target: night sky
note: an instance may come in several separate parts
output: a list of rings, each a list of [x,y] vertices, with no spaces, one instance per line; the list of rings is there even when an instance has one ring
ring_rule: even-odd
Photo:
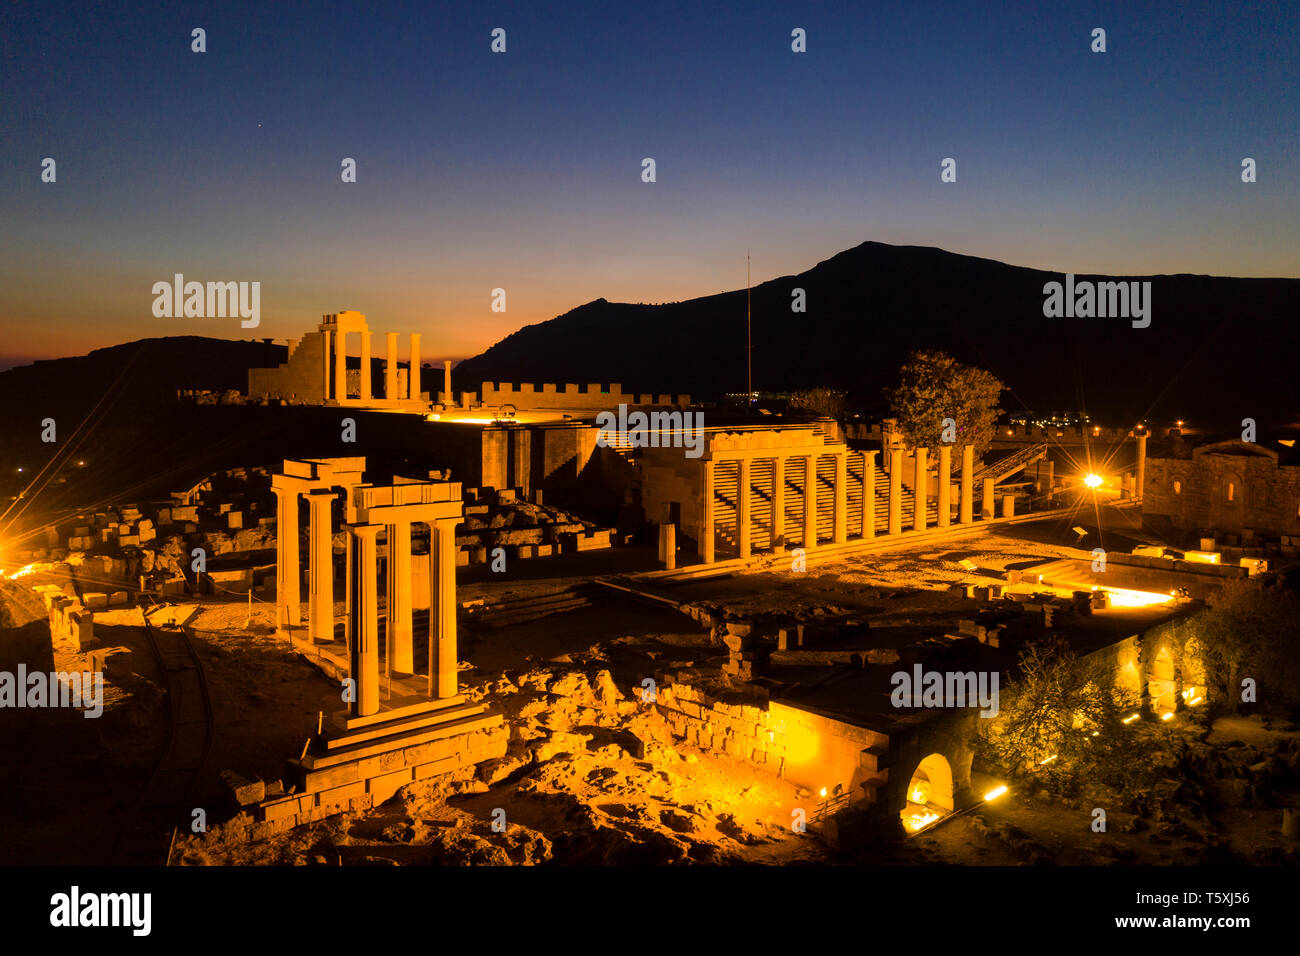
[[[1285,3],[1017,3],[585,3],[262,3],[109,5],[7,2],[0,12],[0,367],[157,335],[198,334],[227,338],[298,336],[328,311],[359,309],[375,331],[422,331],[426,359],[472,356],[509,332],[592,300],[673,301],[744,286],[746,249],[752,253],[754,282],[801,271],[862,240],[931,246],[1058,271],[1300,277],[1300,5]],[[236,319],[156,319],[151,285],[179,271],[189,279],[261,281],[262,326],[244,331]],[[957,158],[958,183],[940,183],[940,160]],[[340,182],[342,158],[358,160],[358,183]],[[1090,32],[1106,28],[1108,53],[1090,53]],[[1258,161],[1258,183],[1241,183],[1241,159]],[[190,52],[192,28],[207,30],[207,53]],[[642,157],[656,159],[657,183],[641,183]],[[57,160],[57,183],[41,183],[42,158]],[[507,53],[489,51],[494,27],[507,30]],[[494,287],[506,288],[508,312],[489,310]],[[807,53],[791,52],[792,28],[807,30]]]

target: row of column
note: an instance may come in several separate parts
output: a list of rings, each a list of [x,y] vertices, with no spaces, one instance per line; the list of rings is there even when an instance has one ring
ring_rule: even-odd
[[[387,533],[389,554],[387,581],[387,674],[414,674],[411,521],[388,524],[348,524],[346,619],[345,634],[355,688],[354,716],[369,716],[379,709],[379,673],[378,534],[383,529]],[[458,691],[455,580],[456,560],[455,519],[430,521],[428,695],[436,700],[454,696]],[[331,508],[339,492],[327,488],[307,491],[309,517],[308,568],[308,636],[313,643],[334,640],[333,522]],[[298,490],[277,488],[277,625],[282,631],[301,626],[299,537]]]
[[[802,541],[805,548],[817,545],[817,455],[772,458],[770,505],[773,548],[782,547],[785,531],[785,462],[802,460],[804,472],[802,522]],[[753,458],[738,458],[738,484],[736,509],[738,554],[743,559],[752,554],[749,527],[753,518],[751,500]],[[845,543],[848,538],[848,454],[834,454],[832,543]],[[716,460],[704,461],[703,499],[700,550],[704,563],[715,561],[715,516]],[[890,450],[888,532],[892,536],[904,532],[903,479],[906,466],[904,449]],[[928,448],[916,448],[913,457],[914,502],[910,522],[911,530],[926,530],[928,523]],[[951,480],[951,446],[943,445],[938,452],[937,528],[946,528],[952,524]],[[863,540],[875,538],[875,490],[876,452],[864,452],[863,488],[861,524]],[[974,448],[963,445],[958,512],[958,523],[972,523],[973,517]],[[994,482],[991,478],[983,480],[983,518],[993,518]]]
[[[411,333],[408,382],[405,395],[398,395],[398,333],[391,332],[387,334],[387,354],[385,370],[385,400],[418,400],[420,396],[420,333]],[[322,333],[325,337],[325,398],[340,401],[348,398],[346,361],[347,357],[346,335],[327,329]],[[371,331],[357,332],[361,341],[359,401],[372,401],[371,358]],[[333,357],[333,371],[329,367],[331,353]]]
[[[388,633],[387,676],[415,673],[412,623],[411,522],[405,521],[389,524],[348,524],[351,593],[349,602],[350,668],[356,683],[355,716],[369,716],[379,710],[378,535],[384,529],[388,538],[389,561],[387,577]],[[458,518],[430,522],[428,665],[428,697],[445,700],[458,692],[458,662],[455,587],[456,552],[455,529]]]

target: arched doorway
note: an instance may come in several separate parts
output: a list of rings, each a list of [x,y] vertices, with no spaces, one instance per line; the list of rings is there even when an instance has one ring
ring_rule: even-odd
[[[1173,657],[1167,647],[1162,647],[1150,664],[1148,675],[1148,692],[1153,712],[1160,716],[1175,710],[1176,692],[1175,671]]]
[[[934,753],[921,760],[908,783],[901,818],[904,828],[909,832],[916,832],[934,823],[954,811],[954,792],[951,765],[942,754]]]

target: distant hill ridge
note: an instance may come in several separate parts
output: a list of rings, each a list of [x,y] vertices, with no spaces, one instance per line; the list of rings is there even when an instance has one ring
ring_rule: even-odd
[[[1151,281],[1151,326],[1137,329],[1125,318],[1044,318],[1044,285],[1065,275],[930,248],[865,242],[800,273],[761,283],[752,289],[754,388],[777,392],[823,385],[847,389],[866,409],[879,408],[880,390],[891,383],[909,350],[939,349],[994,372],[1015,391],[1002,401],[1007,410],[1080,411],[1119,423],[1144,417],[1189,419],[1225,427],[1246,417],[1274,423],[1294,423],[1300,411],[1294,325],[1300,314],[1300,280],[1233,278],[1192,275],[1106,276],[1076,274],[1076,281]],[[520,329],[454,369],[457,389],[476,389],[482,381],[531,382],[620,382],[628,391],[687,392],[704,399],[745,389],[745,290],[741,289],[677,303],[644,306],[597,299],[554,319]],[[807,313],[790,311],[795,288],[804,289]]]

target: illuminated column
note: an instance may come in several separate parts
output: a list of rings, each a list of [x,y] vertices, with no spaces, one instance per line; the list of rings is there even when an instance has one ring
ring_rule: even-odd
[[[995,480],[991,477],[986,477],[983,481],[983,487],[982,518],[987,519],[992,519],[995,515]]]
[[[803,546],[806,550],[817,547],[817,478],[816,471],[817,455],[809,455],[804,457],[805,473],[803,532]]]
[[[835,543],[845,543],[847,539],[847,451],[834,456],[835,471],[833,539]]]
[[[391,401],[397,399],[398,363],[397,355],[398,347],[398,334],[390,331],[386,334],[387,344],[387,355],[385,371],[385,391],[384,396],[386,400]]]
[[[944,443],[939,446],[937,519],[938,527],[945,528],[951,525],[951,445]]]
[[[363,330],[360,334],[361,343],[360,390],[360,400],[367,402],[372,399],[371,377],[371,332]]]
[[[751,556],[750,521],[750,490],[752,482],[752,462],[747,458],[738,460],[737,506],[736,513],[738,553],[740,558],[744,559]]]
[[[458,692],[457,610],[455,573],[456,567],[455,527],[460,519],[441,519],[431,522],[430,572],[429,697],[436,699],[443,699],[454,696]]]
[[[960,499],[960,512],[959,519],[962,524],[970,524],[973,520],[973,489],[974,467],[974,447],[968,444],[963,447],[963,454]]]
[[[1054,478],[1054,461],[1048,458],[1047,463],[1047,480],[1046,495],[1049,500],[1053,498]]]
[[[340,403],[344,402],[348,397],[346,368],[346,358],[347,336],[340,325],[335,334],[335,400]]]
[[[864,539],[869,540],[875,538],[875,483],[876,463],[875,459],[877,452],[873,451],[864,452],[863,489],[863,512],[862,535]]]
[[[1144,483],[1146,458],[1147,434],[1144,432],[1136,436],[1137,444],[1136,483],[1135,493],[1138,500],[1142,500],[1144,495]]]
[[[322,383],[323,387],[323,399],[327,401],[333,398],[331,384],[331,364],[332,332],[327,329],[322,331],[323,353]]]
[[[784,491],[785,487],[784,476],[784,459],[779,457],[772,460],[773,475],[771,496],[772,518],[772,544],[773,550],[780,550],[784,545]]]
[[[893,535],[902,534],[902,476],[904,465],[904,451],[900,448],[893,448],[890,453],[889,500],[888,534]]]
[[[387,525],[388,552],[387,589],[387,664],[389,673],[405,675],[414,673],[413,658],[411,553],[411,529],[409,520]]]
[[[918,446],[914,451],[914,506],[913,529],[919,531],[925,531],[926,525],[928,448]]]
[[[298,535],[298,491],[290,488],[274,488],[277,498],[277,629],[286,629],[300,624],[299,546]]]
[[[350,674],[354,682],[353,716],[363,717],[375,714],[379,708],[378,612],[377,565],[377,536],[381,525],[350,525],[350,549],[353,553],[353,573],[350,583],[353,593],[351,607],[351,629],[353,638],[350,656],[351,665]]]
[[[452,404],[452,361],[448,359],[444,361],[444,403],[448,404]]]
[[[699,551],[701,559],[704,563],[713,563],[715,559],[714,501],[715,487],[715,462],[707,459],[704,463],[704,476],[702,494]]]
[[[421,395],[420,354],[420,333],[412,333],[410,337],[410,368],[408,378],[408,398],[412,400],[419,400]]]
[[[309,515],[309,636],[312,642],[332,641],[334,616],[332,532],[331,504],[335,496],[334,491],[319,489],[308,493]]]

